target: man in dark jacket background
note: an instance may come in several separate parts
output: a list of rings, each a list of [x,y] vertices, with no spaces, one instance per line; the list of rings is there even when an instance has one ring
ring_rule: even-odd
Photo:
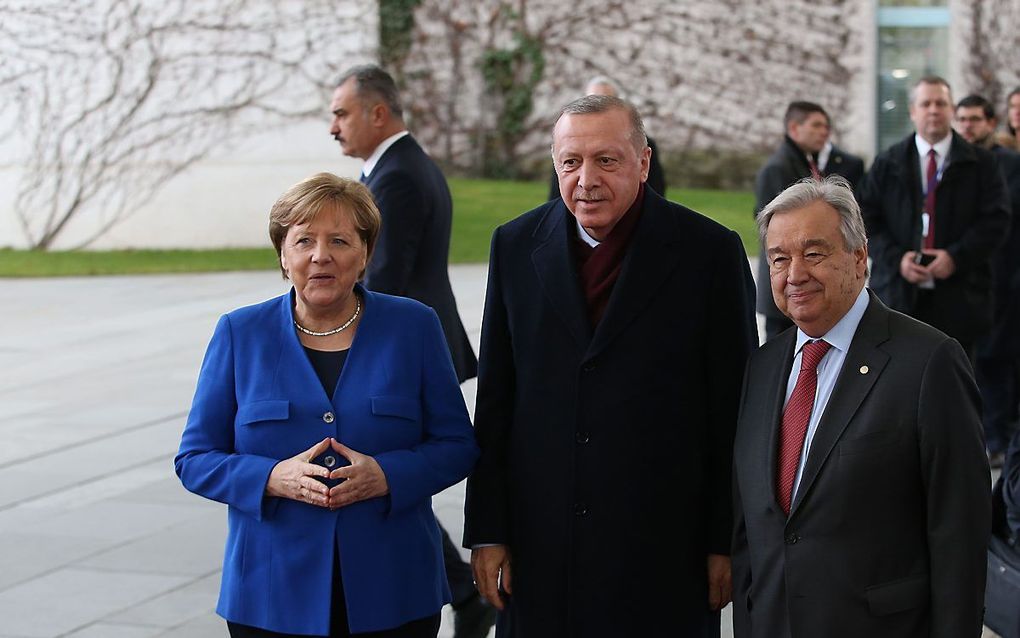
[[[1012,210],[1010,228],[1005,244],[997,251],[992,263],[993,267],[995,303],[994,320],[990,334],[978,343],[975,372],[982,395],[986,445],[992,467],[1001,467],[1007,446],[1017,426],[1020,397],[1020,376],[1017,369],[1020,364],[1020,155],[996,142],[995,133],[997,122],[993,105],[984,96],[970,95],[960,100],[955,111],[956,130],[967,142],[991,150],[995,155],[1007,187]]]
[[[976,341],[991,328],[993,315],[992,260],[1008,229],[1009,211],[1005,187],[995,156],[988,150],[973,146],[952,131],[953,104],[950,87],[943,78],[932,76],[921,78],[910,92],[910,117],[917,131],[878,155],[860,189],[861,206],[869,237],[869,250],[873,263],[870,287],[892,308],[932,325],[959,341],[973,361]]]
[[[784,116],[785,135],[783,141],[757,175],[755,186],[755,216],[781,192],[800,179],[811,176],[820,177],[832,174],[844,176],[855,189],[864,174],[864,161],[832,145],[830,141],[831,122],[827,113],[819,104],[806,101],[793,101],[788,107]],[[757,284],[757,311],[765,316],[766,341],[792,325],[791,321],[779,311],[773,299],[769,279],[769,271],[763,252],[759,260]]]

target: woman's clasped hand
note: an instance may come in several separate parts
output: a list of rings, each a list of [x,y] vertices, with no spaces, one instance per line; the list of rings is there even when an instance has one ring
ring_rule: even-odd
[[[389,487],[384,473],[373,457],[352,450],[333,438],[325,438],[317,444],[298,454],[277,464],[273,469],[266,484],[266,492],[269,496],[286,498],[334,510],[356,502],[389,494]],[[331,471],[311,461],[331,450],[348,460],[349,464]],[[341,480],[339,484],[330,487],[320,479]]]

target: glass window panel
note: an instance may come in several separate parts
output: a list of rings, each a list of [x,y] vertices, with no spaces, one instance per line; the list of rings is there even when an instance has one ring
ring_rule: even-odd
[[[910,87],[923,75],[935,75],[946,76],[948,64],[946,52],[948,39],[948,28],[908,27],[879,27],[878,34],[879,47],[877,139],[879,152],[907,135],[912,129],[908,111],[908,96]]]
[[[948,0],[879,0],[879,6],[892,6],[915,7],[943,7],[948,6]]]

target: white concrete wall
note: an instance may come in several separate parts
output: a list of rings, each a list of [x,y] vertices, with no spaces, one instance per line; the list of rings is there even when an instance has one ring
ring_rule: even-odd
[[[342,156],[338,144],[328,134],[327,108],[323,108],[322,121],[304,123],[247,138],[236,148],[194,165],[184,173],[169,181],[155,197],[89,246],[94,249],[127,248],[200,248],[269,246],[267,225],[270,206],[289,186],[314,173],[324,171],[356,178],[363,162]],[[17,220],[13,206],[13,196],[22,171],[14,162],[5,162],[0,168],[0,246],[27,247],[27,240]],[[93,209],[70,225],[53,248],[62,248],[77,245],[101,223],[98,210]]]

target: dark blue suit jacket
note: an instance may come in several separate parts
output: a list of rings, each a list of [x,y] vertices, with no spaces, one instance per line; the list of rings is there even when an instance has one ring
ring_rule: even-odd
[[[452,218],[452,201],[446,181],[439,168],[409,134],[395,142],[383,155],[365,182],[373,194],[382,216],[382,228],[375,251],[367,268],[365,283],[370,290],[415,299],[433,308],[439,316],[451,353],[458,378],[462,382],[477,375],[477,361],[459,316],[448,273],[448,259]]]
[[[226,314],[220,319],[203,362],[195,397],[174,465],[186,489],[228,505],[228,531],[218,613],[229,621],[290,634],[329,634],[333,556],[339,551],[350,629],[356,633],[386,629],[437,613],[450,598],[437,526],[429,497],[467,476],[478,454],[468,416],[435,313],[415,301],[363,291],[363,316],[333,397],[327,396],[293,328],[292,293]],[[263,494],[270,472],[279,461],[297,455],[328,436],[376,459],[386,476],[391,493],[334,510]]]

